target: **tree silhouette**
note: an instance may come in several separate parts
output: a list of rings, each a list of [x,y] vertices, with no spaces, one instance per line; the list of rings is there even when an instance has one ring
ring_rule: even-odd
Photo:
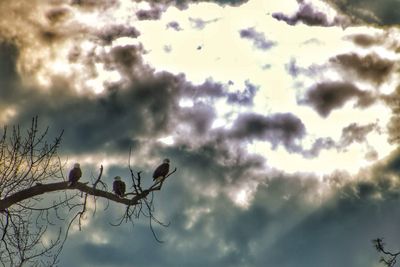
[[[22,134],[19,126],[14,126],[11,130],[5,127],[0,142],[0,263],[4,266],[54,266],[58,261],[58,257],[68,236],[69,231],[74,222],[81,228],[84,217],[88,211],[87,207],[89,198],[93,198],[94,204],[99,198],[125,205],[126,209],[114,226],[120,225],[124,222],[132,222],[141,216],[148,217],[150,228],[157,241],[162,242],[157,238],[152,226],[153,222],[166,226],[154,217],[153,191],[160,190],[165,179],[144,190],[141,185],[141,172],[134,172],[131,166],[131,151],[129,155],[129,162],[128,166],[131,174],[132,190],[121,197],[107,191],[107,186],[102,180],[103,166],[101,166],[97,177],[92,177],[91,184],[79,182],[70,188],[63,172],[64,166],[57,152],[63,136],[63,131],[51,142],[47,141],[48,128],[39,133],[37,117],[32,119],[31,127]],[[176,171],[176,167],[172,172],[168,174],[166,178]],[[44,198],[43,194],[51,194],[51,196]]]
[[[383,243],[383,238],[377,238],[372,241],[374,245],[374,246],[379,253],[382,254],[380,261],[388,267],[394,267],[397,261],[397,258],[400,254],[400,252],[396,252],[396,253],[390,251],[386,249],[385,248],[385,243]]]

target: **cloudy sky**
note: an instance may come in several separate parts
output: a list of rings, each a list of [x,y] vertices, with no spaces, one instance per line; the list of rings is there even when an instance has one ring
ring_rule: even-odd
[[[155,230],[164,243],[159,245],[153,237],[146,220],[117,227],[110,226],[124,210],[123,205],[111,204],[109,209],[88,219],[81,232],[73,230],[60,258],[60,266],[212,266],[328,266],[377,267],[379,258],[372,246],[371,239],[383,236],[392,249],[399,249],[400,152],[398,148],[400,116],[399,62],[400,54],[400,2],[396,0],[284,0],[154,1],[102,0],[0,1],[0,125],[25,124],[38,114],[41,127],[50,126],[50,135],[65,131],[60,154],[70,167],[79,160],[86,180],[102,163],[105,167],[104,179],[111,185],[113,176],[120,175],[127,181],[129,173],[127,167],[129,148],[133,149],[132,163],[135,170],[143,170],[146,186],[151,185],[151,171],[167,156],[178,170],[155,195],[156,217],[171,225],[167,228],[155,226]]]

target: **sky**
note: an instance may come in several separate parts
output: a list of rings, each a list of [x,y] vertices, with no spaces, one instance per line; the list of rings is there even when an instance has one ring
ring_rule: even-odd
[[[111,203],[108,209],[87,217],[82,231],[72,231],[61,255],[59,266],[172,266],[308,266],[379,267],[379,256],[372,246],[371,239],[382,237],[392,250],[400,249],[398,224],[400,212],[397,208],[400,197],[400,159],[398,126],[400,121],[399,53],[400,2],[396,0],[297,0],[141,1],[114,0],[26,1],[0,1],[0,125],[29,125],[32,117],[38,116],[40,127],[50,127],[49,136],[65,131],[59,153],[67,168],[79,161],[83,171],[82,181],[87,181],[104,165],[104,180],[110,185],[115,174],[129,182],[128,157],[131,148],[133,169],[143,172],[144,185],[150,187],[152,170],[166,158],[178,169],[155,195],[156,218],[171,223],[169,227],[154,226],[158,237],[165,242],[160,244],[154,239],[146,219],[115,227],[111,226],[124,211],[123,205]],[[98,207],[106,207],[107,203],[99,201]]]

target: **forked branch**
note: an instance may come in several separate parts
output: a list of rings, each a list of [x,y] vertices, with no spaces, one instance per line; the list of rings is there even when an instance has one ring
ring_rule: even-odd
[[[376,249],[379,253],[383,254],[380,259],[380,262],[384,263],[387,267],[394,267],[397,261],[397,258],[400,254],[400,252],[393,253],[385,249],[385,243],[383,243],[383,238],[377,238],[372,241]]]

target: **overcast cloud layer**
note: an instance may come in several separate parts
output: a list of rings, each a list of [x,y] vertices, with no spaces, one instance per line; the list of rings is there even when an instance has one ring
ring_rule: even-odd
[[[282,1],[168,1],[146,2],[85,0],[81,1],[4,1],[0,4],[0,124],[26,124],[37,114],[42,127],[49,126],[51,136],[65,129],[60,155],[71,165],[76,161],[81,162],[85,179],[103,163],[105,167],[105,178],[111,186],[112,176],[119,175],[128,180],[127,162],[129,149],[133,148],[132,162],[136,170],[143,170],[146,185],[150,185],[151,171],[167,156],[178,170],[155,196],[156,214],[161,220],[172,223],[168,228],[156,227],[156,231],[164,242],[161,246],[154,240],[146,220],[117,227],[109,226],[124,209],[113,203],[108,210],[89,219],[81,232],[73,231],[60,258],[60,266],[338,266],[377,267],[379,258],[370,243],[373,238],[384,236],[387,243],[398,245],[399,197],[399,99],[398,81],[399,55],[397,2],[355,1],[286,0]]]

